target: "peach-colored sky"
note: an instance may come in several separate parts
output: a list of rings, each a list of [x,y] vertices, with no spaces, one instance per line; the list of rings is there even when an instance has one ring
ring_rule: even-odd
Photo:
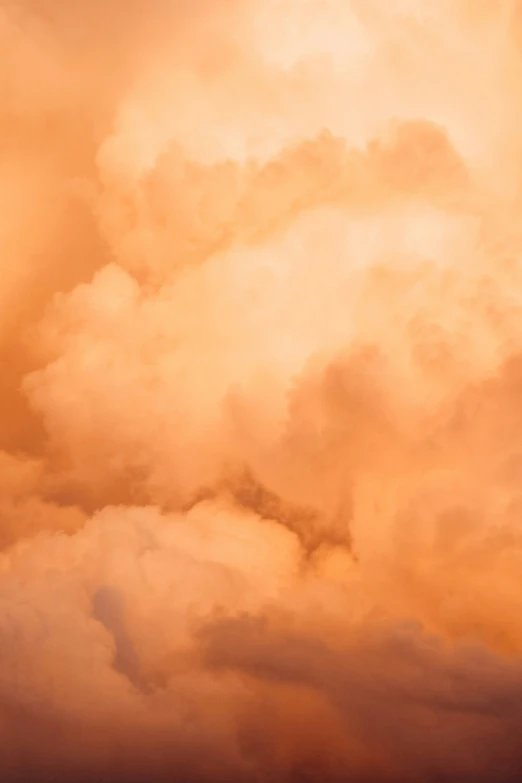
[[[522,7],[518,0],[69,0],[5,0],[0,5],[0,403],[0,766],[2,783],[145,781],[197,783],[514,783],[522,778],[522,233]]]

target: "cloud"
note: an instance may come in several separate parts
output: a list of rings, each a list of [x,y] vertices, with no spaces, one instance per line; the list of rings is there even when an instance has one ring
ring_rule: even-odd
[[[514,781],[520,779],[520,531],[519,450],[522,323],[520,304],[520,18],[518,3],[326,0],[246,0],[71,3],[27,0],[3,5],[0,14],[1,78],[0,301],[0,763],[6,783],[36,780],[301,782]]]

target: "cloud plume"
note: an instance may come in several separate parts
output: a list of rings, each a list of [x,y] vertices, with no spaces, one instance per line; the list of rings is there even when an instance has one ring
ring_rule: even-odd
[[[0,401],[0,766],[5,783],[32,781],[234,783],[514,783],[522,777],[522,636],[520,576],[522,563],[522,232],[522,7],[517,0],[194,0],[64,2],[60,0],[6,0],[0,4],[0,245]]]

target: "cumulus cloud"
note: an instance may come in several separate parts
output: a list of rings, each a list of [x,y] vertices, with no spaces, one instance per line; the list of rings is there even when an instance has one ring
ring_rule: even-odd
[[[247,0],[65,3],[60,0],[25,0],[0,7],[1,244],[0,339],[0,763],[6,783],[31,780],[312,782],[518,781],[522,770],[519,746],[522,630],[519,611],[522,546],[520,475],[522,317],[520,252],[522,17],[518,2],[394,0]]]

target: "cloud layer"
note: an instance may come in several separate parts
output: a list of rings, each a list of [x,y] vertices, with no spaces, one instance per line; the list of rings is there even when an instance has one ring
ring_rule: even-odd
[[[320,783],[516,783],[522,774],[521,656],[522,284],[520,215],[522,156],[522,10],[518,2],[478,0],[221,0],[69,3],[61,0],[25,0],[0,6],[1,259],[0,324],[0,765],[5,782],[56,781]]]

